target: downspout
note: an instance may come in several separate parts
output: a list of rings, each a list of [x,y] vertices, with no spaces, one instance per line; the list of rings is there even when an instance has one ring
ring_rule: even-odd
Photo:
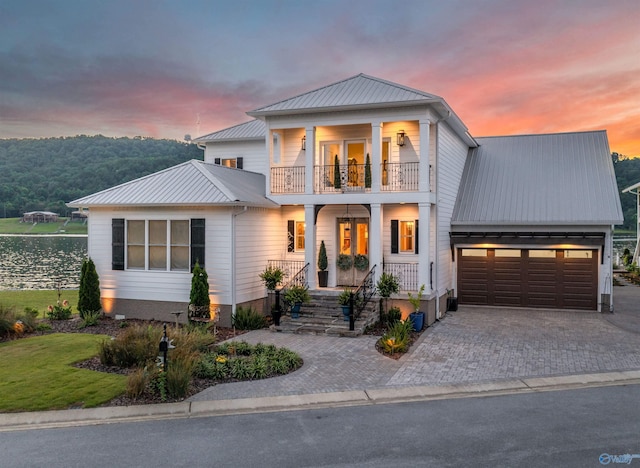
[[[232,321],[235,316],[236,312],[236,307],[237,303],[236,298],[236,218],[240,215],[245,213],[248,211],[248,207],[244,206],[242,210],[232,213],[232,224],[231,243],[232,241],[231,250],[231,256],[232,254],[231,263],[231,308],[232,306],[231,315]]]

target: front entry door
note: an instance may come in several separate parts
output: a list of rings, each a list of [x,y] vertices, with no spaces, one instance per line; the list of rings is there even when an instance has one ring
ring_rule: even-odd
[[[370,268],[369,263],[368,243],[369,239],[369,218],[340,218],[338,221],[338,247],[337,282],[338,286],[357,286],[363,281]]]

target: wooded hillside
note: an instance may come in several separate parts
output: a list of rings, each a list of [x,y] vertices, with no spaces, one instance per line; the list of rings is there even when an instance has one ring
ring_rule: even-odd
[[[640,158],[634,158],[632,159],[613,153],[613,159],[617,182],[620,193],[623,189],[640,182]],[[636,205],[637,199],[636,195],[629,193],[621,193],[620,197],[624,216],[624,225],[617,227],[635,231],[637,223],[637,210]]]
[[[10,139],[0,140],[0,217],[20,217],[24,212],[39,210],[52,211],[64,216],[71,211],[64,203],[143,176],[192,159],[203,159],[203,152],[194,144],[183,142],[136,137],[132,138],[110,138],[102,136],[88,136],[39,139]]]

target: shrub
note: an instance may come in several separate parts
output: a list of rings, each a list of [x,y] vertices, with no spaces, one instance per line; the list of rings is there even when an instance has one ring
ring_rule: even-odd
[[[77,309],[81,318],[84,319],[87,314],[94,314],[101,310],[100,293],[99,278],[93,261],[89,258],[85,258],[82,263],[79,285],[79,292]]]
[[[25,331],[31,332],[35,330],[38,326],[38,322],[37,318],[39,314],[37,309],[27,307],[24,309],[24,313],[19,317],[25,327]]]
[[[72,311],[68,301],[64,300],[61,304],[59,301],[56,305],[48,305],[47,317],[51,320],[67,320],[71,317]]]
[[[84,314],[80,311],[80,316],[83,318],[78,328],[84,328],[97,325],[99,321],[100,315],[100,310],[96,311],[85,311]]]
[[[412,324],[410,320],[406,320],[404,321],[398,321],[393,324],[386,333],[382,336],[378,342],[382,350],[386,353],[392,354],[398,352],[406,352],[409,347],[410,341],[410,334],[413,328]]]
[[[139,325],[129,327],[116,338],[102,341],[99,346],[99,358],[103,364],[127,368],[137,366],[142,367],[154,361],[158,353],[158,345],[162,336],[162,331],[159,327]]]
[[[15,309],[7,307],[0,305],[0,336],[6,336],[13,332],[13,327],[16,321],[15,313]]]
[[[206,270],[200,267],[199,263],[197,261],[193,269],[190,296],[190,304],[200,307],[210,307],[208,276]]]
[[[130,373],[127,379],[127,384],[126,393],[128,397],[134,398],[138,398],[143,394],[150,382],[150,376],[146,366],[143,368],[139,368],[134,371]]]
[[[166,385],[167,393],[174,398],[183,398],[187,395],[195,362],[196,362],[195,355],[192,353],[183,355],[178,358],[174,355],[172,359],[169,360],[168,368],[166,374]]]
[[[390,327],[396,323],[394,322],[400,321],[402,316],[401,311],[398,307],[392,307],[388,312],[386,315],[385,319],[387,327]]]
[[[234,327],[240,330],[255,330],[263,328],[266,326],[266,320],[264,316],[259,313],[252,307],[238,307],[232,321]]]

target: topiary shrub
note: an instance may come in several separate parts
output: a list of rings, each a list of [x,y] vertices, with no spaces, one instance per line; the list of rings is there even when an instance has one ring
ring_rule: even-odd
[[[200,267],[199,263],[197,261],[193,269],[190,296],[190,308],[189,317],[205,318],[209,318],[210,314],[209,310],[210,306],[209,289],[208,276],[206,270]]]

